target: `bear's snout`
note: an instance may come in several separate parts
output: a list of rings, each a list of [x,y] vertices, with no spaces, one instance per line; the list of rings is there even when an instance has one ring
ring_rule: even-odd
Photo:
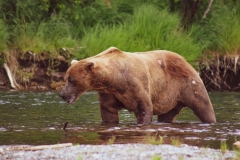
[[[63,93],[62,92],[58,95],[64,100],[66,99]]]
[[[77,94],[78,95],[76,90],[72,91],[73,90],[68,91],[70,90],[66,90],[66,88],[62,88],[64,89],[60,92],[59,96],[65,101],[69,104],[73,103],[77,98]]]

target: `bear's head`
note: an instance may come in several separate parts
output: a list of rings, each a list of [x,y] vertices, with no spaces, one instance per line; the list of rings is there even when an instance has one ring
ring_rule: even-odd
[[[91,89],[90,83],[93,75],[92,72],[94,68],[95,63],[94,62],[82,61],[75,61],[72,65],[67,71],[65,76],[64,79],[66,83],[65,85],[60,93],[60,97],[64,100],[69,104],[73,103],[76,99],[80,97],[84,92],[90,89]]]

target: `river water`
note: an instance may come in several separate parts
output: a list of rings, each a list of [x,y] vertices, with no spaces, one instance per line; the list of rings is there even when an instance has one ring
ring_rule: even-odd
[[[77,144],[104,144],[113,143],[113,137],[115,138],[114,143],[150,143],[149,138],[162,136],[165,144],[172,144],[174,139],[186,144],[203,147],[220,148],[220,141],[226,141],[229,149],[232,149],[232,144],[236,141],[240,141],[240,93],[224,92],[225,93],[215,92],[208,93],[213,104],[217,119],[218,124],[202,124],[189,108],[184,109],[177,118],[174,123],[157,123],[155,116],[152,124],[143,126],[136,125],[136,120],[133,114],[123,109],[120,113],[120,123],[116,125],[101,125],[100,109],[96,93],[92,92],[87,92],[78,100],[73,104],[69,105],[62,101],[57,92],[34,92],[0,91],[0,145],[23,144],[28,144],[35,145],[65,143],[70,142]],[[66,121],[68,124],[65,130],[63,128]]]

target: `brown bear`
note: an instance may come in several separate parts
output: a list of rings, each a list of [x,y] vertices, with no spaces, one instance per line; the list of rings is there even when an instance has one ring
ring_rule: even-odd
[[[101,115],[103,123],[119,123],[118,111],[124,108],[131,112],[134,112],[138,124],[147,124],[151,122],[153,115],[158,115],[158,122],[172,122],[182,109],[184,107],[189,107],[203,123],[215,123],[216,121],[215,114],[207,92],[203,83],[198,74],[191,65],[187,63],[183,57],[175,53],[164,50],[159,50],[144,52],[131,53],[122,51],[114,47],[113,46],[95,56],[75,62],[67,71],[65,77],[66,83],[60,94],[61,97],[70,104],[73,102],[88,90],[93,90],[97,91],[100,105]]]

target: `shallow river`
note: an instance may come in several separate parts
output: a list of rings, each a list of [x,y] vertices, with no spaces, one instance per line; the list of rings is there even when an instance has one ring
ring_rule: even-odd
[[[176,139],[182,143],[203,147],[220,148],[220,141],[226,141],[230,150],[233,142],[240,140],[240,93],[209,93],[216,115],[218,124],[202,124],[190,109],[184,109],[179,115],[174,123],[157,123],[155,116],[151,125],[141,126],[136,125],[136,120],[133,114],[125,110],[120,111],[120,124],[114,125],[102,125],[101,121],[99,105],[97,98],[97,94],[93,92],[89,92],[85,94],[73,104],[69,105],[62,101],[57,92],[26,92],[0,91],[0,145],[19,144],[30,144],[34,145],[47,144],[53,144],[71,142],[75,144],[104,144],[113,143],[111,139],[115,138],[114,143],[150,143],[151,137],[157,137],[162,136],[165,143],[173,143]],[[66,121],[68,124],[65,130],[63,128]]]

